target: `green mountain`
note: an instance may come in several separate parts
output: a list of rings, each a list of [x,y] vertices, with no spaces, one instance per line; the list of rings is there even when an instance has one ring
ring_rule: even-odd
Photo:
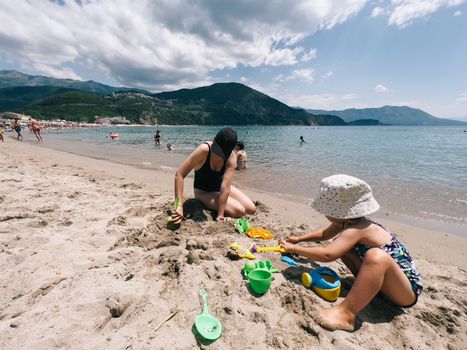
[[[378,108],[353,109],[326,111],[322,110],[316,110],[312,109],[307,111],[314,114],[330,114],[338,116],[347,122],[352,122],[361,119],[370,119],[377,120],[384,124],[397,125],[465,125],[467,123],[454,120],[437,118],[421,110],[405,106],[385,106]]]
[[[74,91],[73,89],[61,88],[62,87],[40,86],[30,87],[22,86],[17,87],[12,87],[4,88],[0,89],[0,112],[12,110],[21,107],[50,96],[69,91]]]
[[[165,92],[151,95],[157,98],[180,106],[187,109],[202,110],[206,112],[206,114],[194,116],[193,124],[219,124],[242,125],[260,124],[263,125],[317,125],[317,121],[315,117],[301,109],[292,108],[283,103],[249,87],[239,83],[217,83],[209,86],[192,89],[185,89],[169,92]]]
[[[59,87],[99,93],[104,94],[110,94],[117,91],[124,91],[133,90],[141,92],[147,92],[143,90],[133,89],[122,87],[114,87],[96,82],[91,80],[87,82],[69,79],[60,79],[42,76],[35,76],[26,74],[13,70],[2,70],[0,73],[0,88],[27,86],[42,86]]]
[[[152,124],[156,122],[160,124],[231,125],[327,125],[346,124],[343,120],[337,117],[314,116],[301,109],[292,108],[268,96],[241,84],[233,83],[220,83],[209,86],[195,89],[188,89],[149,95],[131,92],[123,92],[107,95],[75,90],[58,91],[54,94],[45,96],[56,88],[50,87],[43,87],[44,91],[42,95],[36,92],[37,87],[21,88],[18,92],[21,101],[27,100],[22,96],[29,96],[35,93],[38,99],[30,103],[14,108],[13,111],[24,113],[42,119],[64,119],[80,121],[94,121],[96,116],[124,116],[133,123]],[[12,101],[0,99],[0,111],[11,110]]]

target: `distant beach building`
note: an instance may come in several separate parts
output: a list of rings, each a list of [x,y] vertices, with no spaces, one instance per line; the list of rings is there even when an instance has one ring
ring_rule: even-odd
[[[96,123],[106,125],[125,124],[130,124],[130,120],[129,122],[126,118],[127,117],[121,116],[110,117],[106,116],[95,116],[95,119]]]
[[[0,121],[4,123],[8,126],[15,119],[19,119],[22,127],[26,127],[28,124],[28,120],[30,117],[29,115],[19,114],[21,113],[9,112],[1,112],[0,115]]]

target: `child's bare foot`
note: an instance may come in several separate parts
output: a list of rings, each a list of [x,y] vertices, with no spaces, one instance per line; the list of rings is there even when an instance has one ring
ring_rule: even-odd
[[[341,305],[335,306],[337,307],[326,308],[316,311],[312,315],[313,319],[321,326],[326,329],[333,331],[334,330],[342,330],[350,332],[353,332],[355,328],[355,316],[339,307]]]

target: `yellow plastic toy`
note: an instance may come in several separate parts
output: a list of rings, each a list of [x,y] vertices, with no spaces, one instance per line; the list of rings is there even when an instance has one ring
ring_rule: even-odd
[[[285,249],[279,246],[271,247],[257,246],[259,245],[253,244],[252,244],[249,249],[250,251],[254,253],[259,252],[257,253],[268,252],[276,252],[285,253]]]
[[[273,236],[271,232],[263,228],[260,228],[250,227],[248,231],[245,232],[245,234],[249,236],[251,238],[262,238],[267,240],[273,238]]]
[[[341,284],[340,280],[337,274],[331,269],[327,267],[320,267],[309,273],[303,273],[301,277],[302,282],[305,287],[312,288],[314,292],[324,299],[328,301],[333,302],[338,298],[340,294]]]
[[[242,254],[241,251],[244,248],[242,248],[236,242],[230,245],[230,249],[234,251],[236,255],[240,258],[245,258],[253,260],[255,257],[249,249],[244,250]]]

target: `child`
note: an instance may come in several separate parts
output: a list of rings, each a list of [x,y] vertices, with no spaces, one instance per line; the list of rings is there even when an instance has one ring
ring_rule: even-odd
[[[0,123],[0,139],[3,143],[4,141],[4,136],[3,138],[4,128],[4,124],[2,123]]]
[[[326,217],[331,223],[328,227],[300,236],[290,237],[285,241],[280,238],[279,243],[288,252],[301,255],[315,261],[328,262],[336,260],[340,258],[356,278],[350,291],[344,301],[335,307],[321,309],[313,315],[315,321],[323,327],[332,330],[340,329],[353,332],[356,315],[380,292],[391,302],[402,307],[410,307],[415,305],[422,290],[420,275],[407,250],[395,234],[391,233],[380,225],[370,220],[366,216],[377,211],[380,207],[373,196],[371,188],[367,183],[354,177],[340,174],[325,178],[321,181],[319,193],[316,198],[312,201],[311,206]],[[336,237],[330,244],[324,247],[303,247],[295,244],[300,242],[329,240]]]

